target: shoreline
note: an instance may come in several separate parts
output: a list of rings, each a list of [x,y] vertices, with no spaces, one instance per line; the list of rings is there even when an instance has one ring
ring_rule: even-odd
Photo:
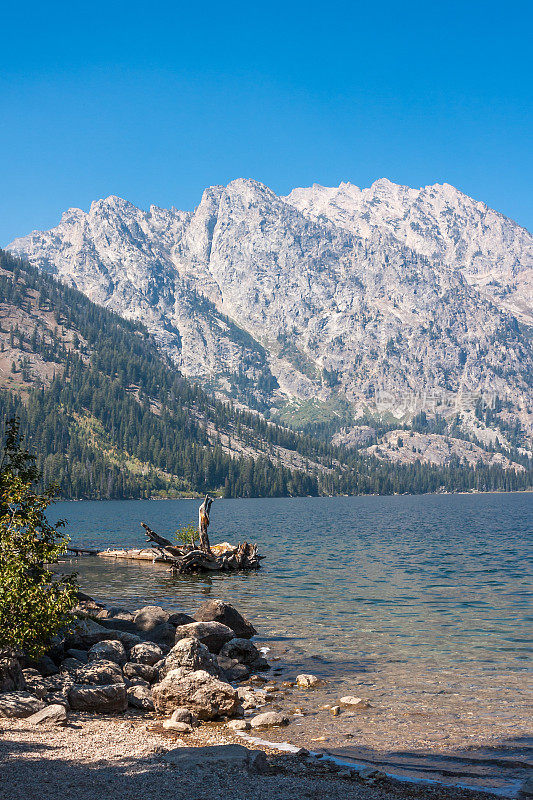
[[[450,496],[507,495],[533,493],[533,486],[518,490],[496,490],[484,491],[480,490],[464,491],[423,492],[417,493],[394,493],[388,494],[366,493],[347,495],[299,495],[295,496],[285,495],[277,497],[267,496],[225,498],[216,496],[217,503],[221,501],[275,500],[328,499],[372,497],[384,498],[389,497],[426,497]],[[200,494],[196,496],[176,497],[123,498],[68,498],[58,497],[54,499],[53,503],[72,502],[122,502],[195,500],[203,498]],[[217,495],[214,491],[210,493]]]
[[[0,720],[0,746],[8,750],[7,764],[35,770],[36,764],[16,755],[17,745],[41,750],[39,770],[56,757],[46,749],[53,738],[55,750],[65,751],[69,770],[76,764],[80,749],[85,752],[87,762],[109,762],[113,748],[105,736],[127,729],[133,751],[142,749],[147,735],[157,741],[149,769],[159,776],[166,752],[184,752],[189,748],[239,744],[266,752],[270,763],[262,782],[277,776],[276,798],[293,797],[293,773],[300,783],[308,781],[314,793],[326,778],[330,787],[328,798],[373,797],[374,790],[401,797],[430,797],[433,791],[440,797],[500,796],[514,798],[525,780],[528,747],[518,744],[526,729],[512,721],[483,720],[479,712],[494,694],[505,690],[503,699],[519,692],[519,676],[513,688],[509,676],[500,676],[500,686],[490,678],[488,689],[477,687],[476,705],[460,705],[461,718],[456,718],[456,708],[446,711],[450,690],[436,686],[417,687],[418,676],[411,685],[405,683],[405,673],[391,667],[388,687],[379,672],[362,670],[357,679],[339,674],[334,681],[317,679],[307,687],[296,685],[290,668],[273,642],[269,642],[268,655],[270,663],[248,678],[229,680],[245,701],[242,726],[252,730],[234,730],[224,717],[203,722],[199,728],[165,729],[161,709],[141,711],[130,708],[109,718],[104,712],[92,715],[70,710],[66,727],[53,730],[33,726],[24,719]],[[95,623],[116,624],[130,612],[108,617],[108,608],[90,601],[86,611],[94,621],[91,636],[95,634],[94,624],[106,633],[101,645],[120,632]],[[286,722],[255,730],[252,720],[266,712],[286,718]],[[438,709],[419,700],[423,694],[439,695]],[[450,671],[437,667],[443,685],[450,685]],[[122,785],[123,777],[117,761],[117,786]],[[227,777],[232,770],[222,763],[222,773]],[[344,703],[342,694],[359,695]],[[87,746],[84,738],[90,729],[92,740]],[[256,647],[265,652],[258,634]],[[514,733],[515,743],[503,735]],[[157,607],[147,607],[153,616]],[[95,660],[90,665],[105,664]],[[10,741],[14,752],[9,755]]]

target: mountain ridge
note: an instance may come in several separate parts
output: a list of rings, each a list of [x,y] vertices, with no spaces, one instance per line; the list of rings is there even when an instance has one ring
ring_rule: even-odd
[[[382,178],[363,191],[351,184],[296,189],[283,198],[258,181],[237,178],[226,186],[208,186],[194,212],[152,207],[147,212],[116,196],[93,202],[88,212],[70,208],[56,228],[16,239],[8,249],[75,286],[95,301],[128,318],[142,320],[185,375],[198,380],[209,389],[274,415],[279,408],[313,398],[326,405],[341,396],[351,405],[355,419],[366,413],[391,414],[402,420],[436,407],[450,419],[459,413],[466,429],[489,441],[504,437],[505,425],[517,421],[527,438],[533,430],[531,393],[532,357],[528,330],[532,322],[533,238],[525,229],[446,183],[411,190]],[[480,397],[489,408],[497,396],[505,402],[504,427],[484,424],[474,411]]]

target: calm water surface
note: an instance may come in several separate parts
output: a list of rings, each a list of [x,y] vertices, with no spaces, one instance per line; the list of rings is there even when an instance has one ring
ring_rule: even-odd
[[[211,542],[255,540],[266,557],[261,572],[247,574],[172,578],[164,566],[111,561],[98,558],[73,559],[68,563],[79,571],[81,587],[98,599],[132,609],[149,603],[189,611],[208,598],[224,598],[236,604],[254,623],[265,640],[297,666],[313,666],[314,673],[331,674],[371,664],[421,661],[438,665],[465,665],[491,671],[501,669],[524,670],[532,663],[532,524],[533,494],[227,500],[215,502],[212,509]],[[54,507],[58,515],[66,518],[72,542],[86,547],[143,546],[144,538],[141,521],[168,536],[180,525],[196,518],[199,500],[152,501],[64,502]]]

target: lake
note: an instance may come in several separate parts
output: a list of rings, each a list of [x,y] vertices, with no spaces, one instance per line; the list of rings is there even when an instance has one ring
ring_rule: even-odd
[[[265,639],[289,642],[294,661],[303,664],[312,656],[323,673],[350,668],[351,664],[417,659],[438,660],[441,665],[475,662],[481,666],[522,669],[531,663],[532,582],[532,524],[533,494],[511,494],[220,500],[212,505],[210,542],[251,540],[258,543],[265,560],[259,573],[174,577],[161,565],[113,561],[96,558],[73,559],[83,589],[103,601],[130,608],[154,604],[190,611],[205,599],[218,597],[231,601],[252,620]],[[199,500],[149,501],[61,502],[53,510],[67,519],[72,543],[98,548],[143,546],[142,520],[167,537],[182,524],[196,519]]]
[[[132,609],[151,603],[189,612],[207,598],[223,598],[235,604],[258,627],[258,644],[266,648],[277,689],[265,709],[282,709],[292,716],[288,729],[265,731],[263,738],[326,751],[352,763],[370,763],[399,775],[487,789],[514,797],[531,754],[532,571],[532,494],[494,494],[376,497],[224,500],[212,504],[211,542],[252,540],[266,558],[259,573],[172,577],[164,565],[92,558],[69,559],[63,567],[78,570],[82,588],[98,600]],[[54,509],[69,520],[68,530],[75,544],[98,548],[144,545],[143,521],[168,537],[179,526],[196,518],[199,501],[62,502]],[[334,716],[327,710],[348,693],[369,701],[366,711]],[[300,672],[312,673],[327,681],[320,689],[308,693],[291,686],[290,681]]]

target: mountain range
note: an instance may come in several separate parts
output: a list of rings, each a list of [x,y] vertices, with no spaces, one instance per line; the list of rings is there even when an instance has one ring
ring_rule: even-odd
[[[381,179],[364,190],[346,182],[332,189],[316,185],[279,196],[258,181],[239,179],[226,185],[207,188],[194,212],[151,207],[147,212],[116,196],[93,202],[88,212],[70,208],[51,231],[36,231],[11,243],[7,249],[125,318],[143,322],[161,349],[184,374],[221,398],[229,398],[272,419],[295,425],[326,422],[349,440],[367,423],[408,424],[421,415],[485,446],[512,448],[529,455],[533,430],[533,362],[531,339],[533,320],[533,236],[518,224],[449,185],[433,185],[416,190]]]

